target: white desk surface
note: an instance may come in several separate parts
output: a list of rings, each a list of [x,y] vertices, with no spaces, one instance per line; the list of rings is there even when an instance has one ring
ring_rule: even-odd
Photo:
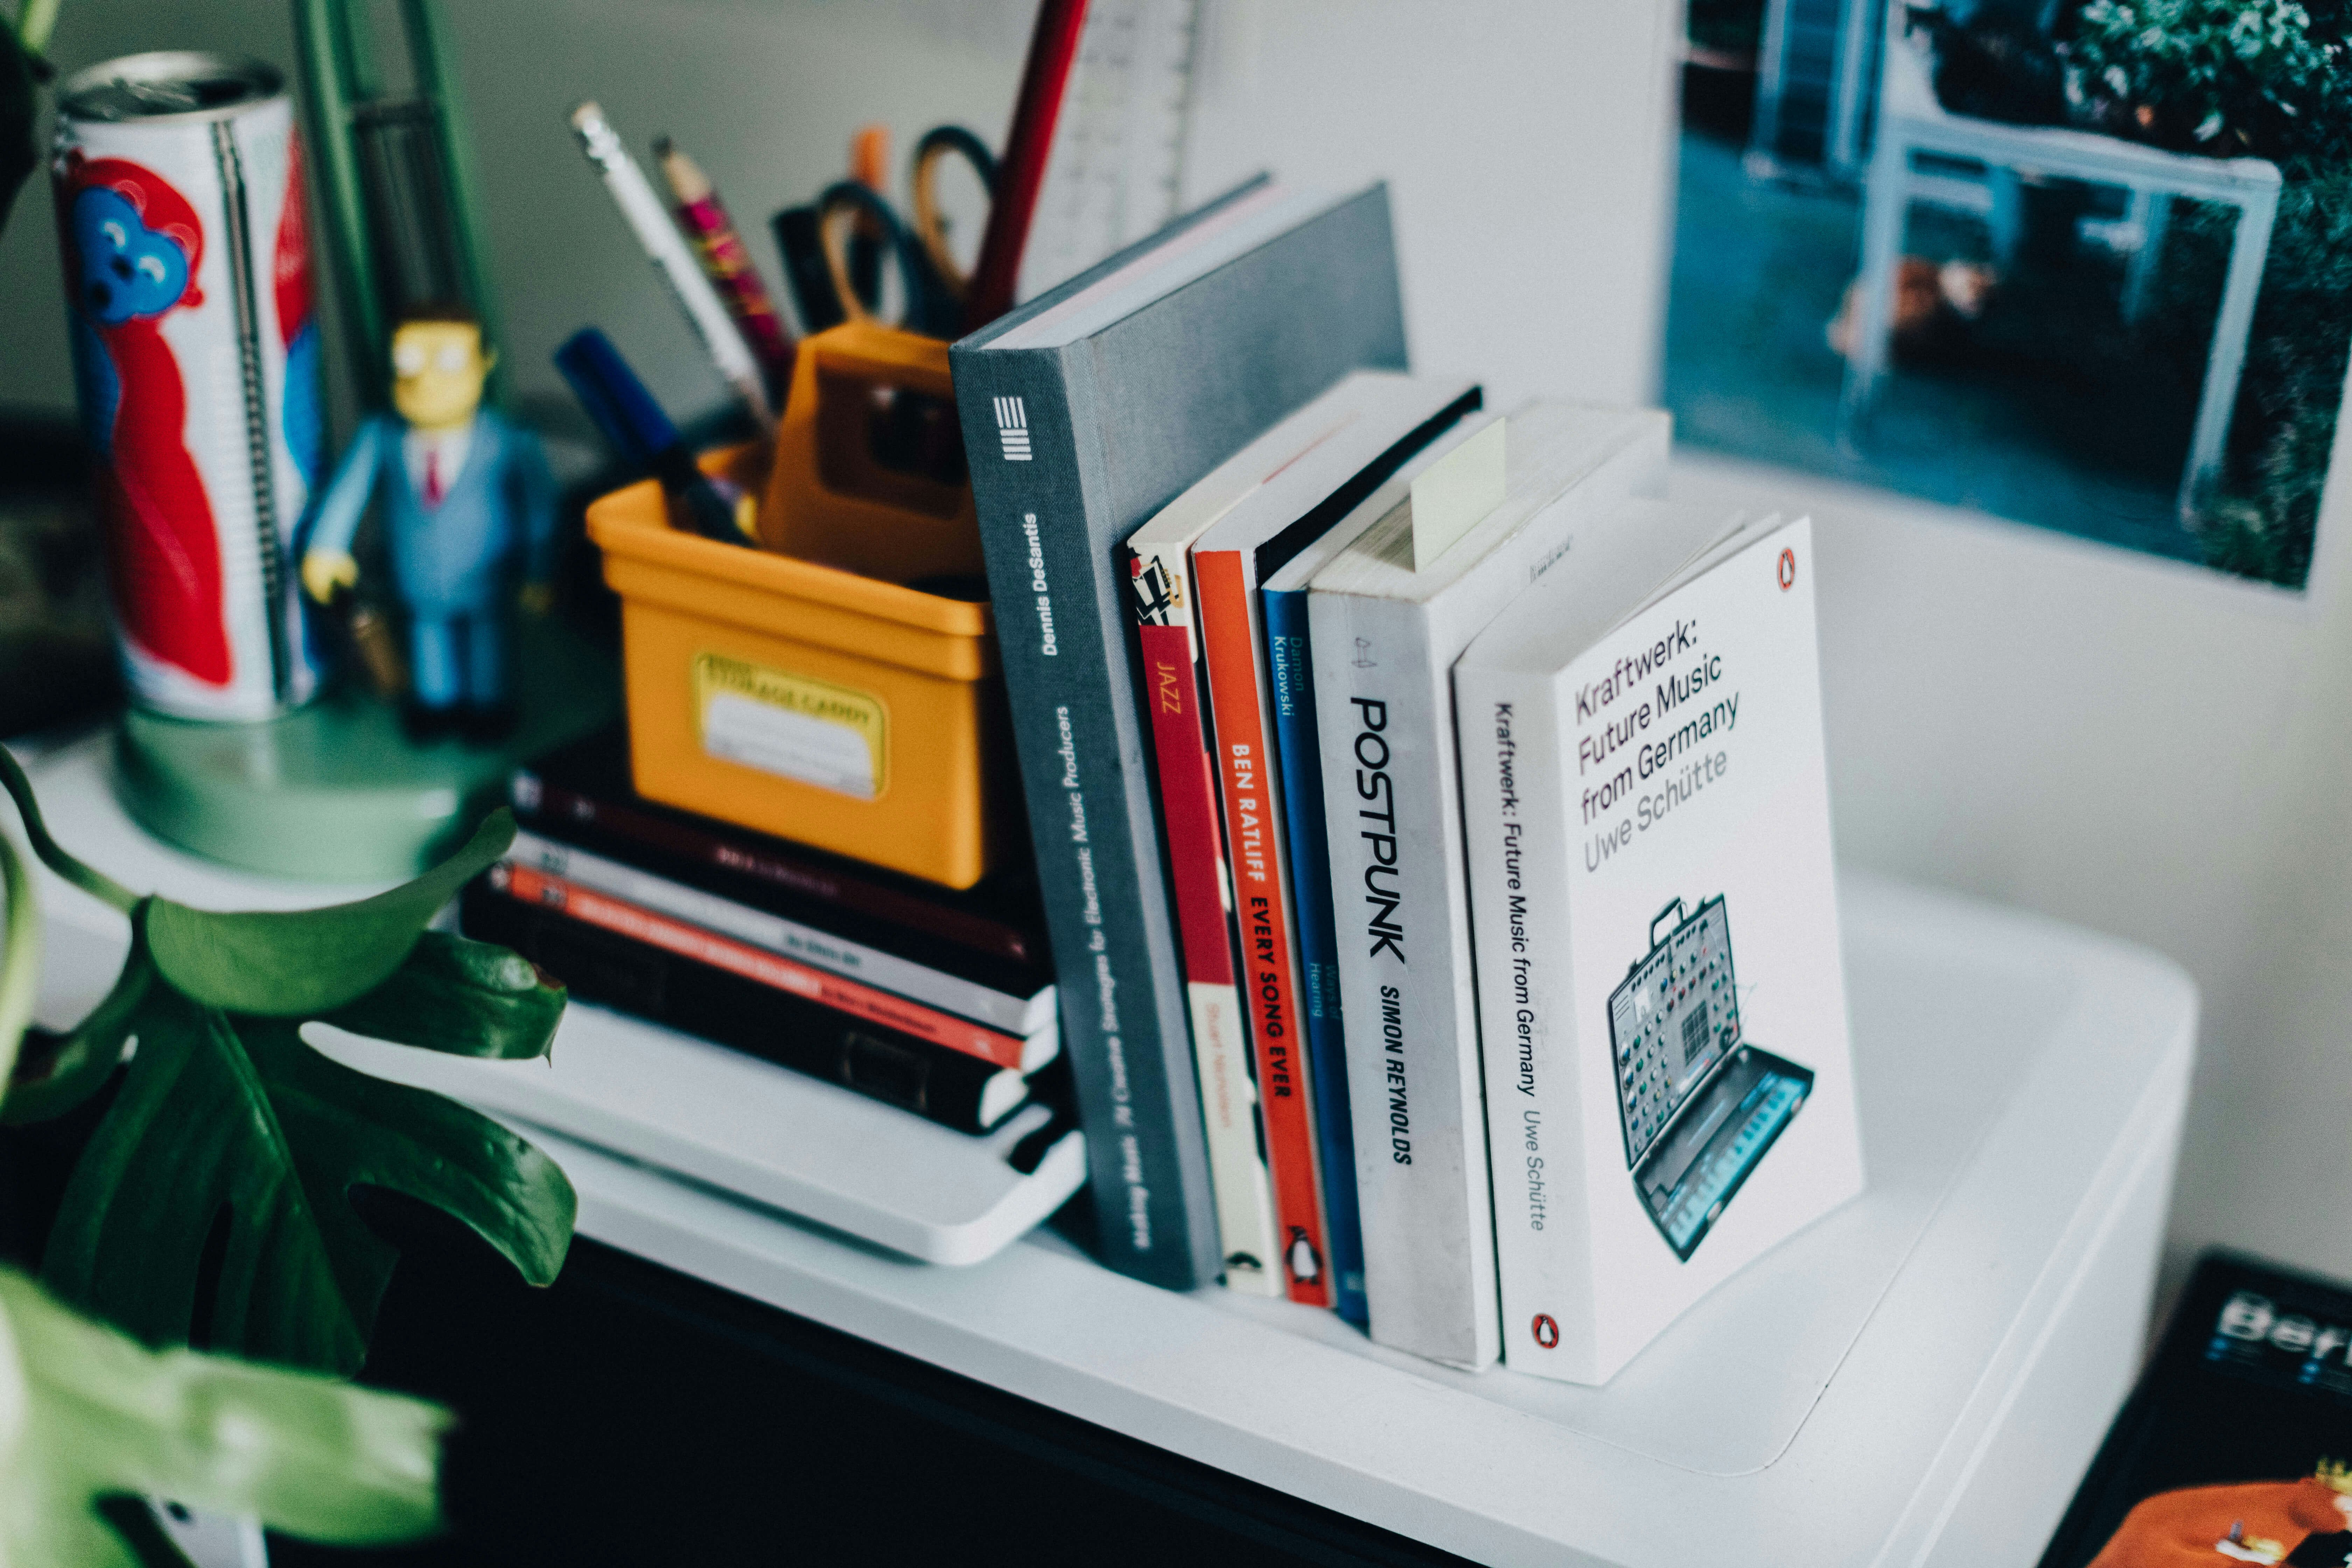
[[[1689,1565],[1915,1562],[1928,1551],[2010,1413],[2045,1345],[2126,1199],[2168,1180],[2193,1047],[2196,992],[2179,968],[2147,952],[2041,919],[1853,877],[1843,884],[1843,915],[1870,1187],[1866,1194],[1726,1284],[1601,1390],[1574,1388],[1498,1371],[1465,1374],[1374,1347],[1330,1313],[1210,1289],[1171,1294],[1115,1276],[1047,1232],[971,1268],[929,1267],[544,1135],[580,1191],[582,1234],[951,1371],[1482,1562]],[[59,838],[116,876],[199,903],[299,903],[352,890],[268,889],[147,843],[77,842],[68,809]],[[86,994],[90,945],[55,942],[51,993]],[[47,879],[42,893],[55,913],[88,923],[76,894]],[[2112,1333],[2136,1345],[2142,1323],[2116,1321]]]

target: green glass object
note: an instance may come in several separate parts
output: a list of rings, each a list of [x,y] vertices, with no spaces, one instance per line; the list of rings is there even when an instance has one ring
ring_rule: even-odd
[[[619,710],[619,677],[613,658],[552,622],[526,619],[518,628],[521,723],[513,736],[496,746],[472,746],[452,739],[419,745],[405,738],[394,706],[349,689],[265,723],[232,724],[189,721],[131,709],[118,737],[117,788],[129,813],[152,834],[194,853],[246,869],[319,883],[406,879],[456,848],[486,811],[503,799],[507,777],[518,762],[566,742],[609,721]]]
[[[452,40],[436,0],[395,0],[404,62],[380,60],[375,0],[295,0],[293,9],[301,78],[328,238],[353,346],[351,361],[362,406],[379,406],[383,401],[391,322],[402,306],[430,300],[461,300],[479,318],[486,343],[501,342],[469,139],[461,112]],[[492,369],[488,401],[503,403],[505,373]]]

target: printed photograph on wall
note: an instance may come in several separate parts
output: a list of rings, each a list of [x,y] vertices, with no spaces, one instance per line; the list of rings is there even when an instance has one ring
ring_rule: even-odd
[[[2352,341],[2352,0],[1689,0],[1676,228],[1666,347],[1666,396],[1683,445],[1811,469],[2297,590],[2306,579]]]

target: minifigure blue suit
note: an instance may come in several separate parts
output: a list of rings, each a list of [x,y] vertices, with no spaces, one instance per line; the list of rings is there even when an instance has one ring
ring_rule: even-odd
[[[496,357],[483,349],[478,322],[456,309],[440,309],[404,317],[393,335],[394,414],[365,419],[314,511],[302,559],[303,585],[322,605],[357,582],[352,540],[371,498],[381,499],[394,584],[408,616],[412,696],[409,727],[422,737],[454,726],[476,740],[492,738],[513,725],[510,673],[511,617],[516,601],[543,609],[554,560],[554,485],[537,437],[480,405],[482,385]]]

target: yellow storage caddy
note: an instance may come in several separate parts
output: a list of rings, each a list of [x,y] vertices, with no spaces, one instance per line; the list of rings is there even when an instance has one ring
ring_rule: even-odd
[[[604,496],[587,509],[588,531],[604,552],[605,578],[623,601],[625,679],[634,783],[644,796],[955,887],[971,887],[988,871],[1011,798],[1003,700],[987,604],[929,593],[807,560],[711,541],[669,526],[661,489],[651,479]],[[769,463],[765,450],[740,447],[704,457],[703,468],[757,494]]]
[[[853,320],[809,337],[797,350],[792,388],[776,436],[778,456],[758,518],[761,542],[770,550],[896,583],[984,573],[978,525],[957,422],[947,342],[865,320]]]

